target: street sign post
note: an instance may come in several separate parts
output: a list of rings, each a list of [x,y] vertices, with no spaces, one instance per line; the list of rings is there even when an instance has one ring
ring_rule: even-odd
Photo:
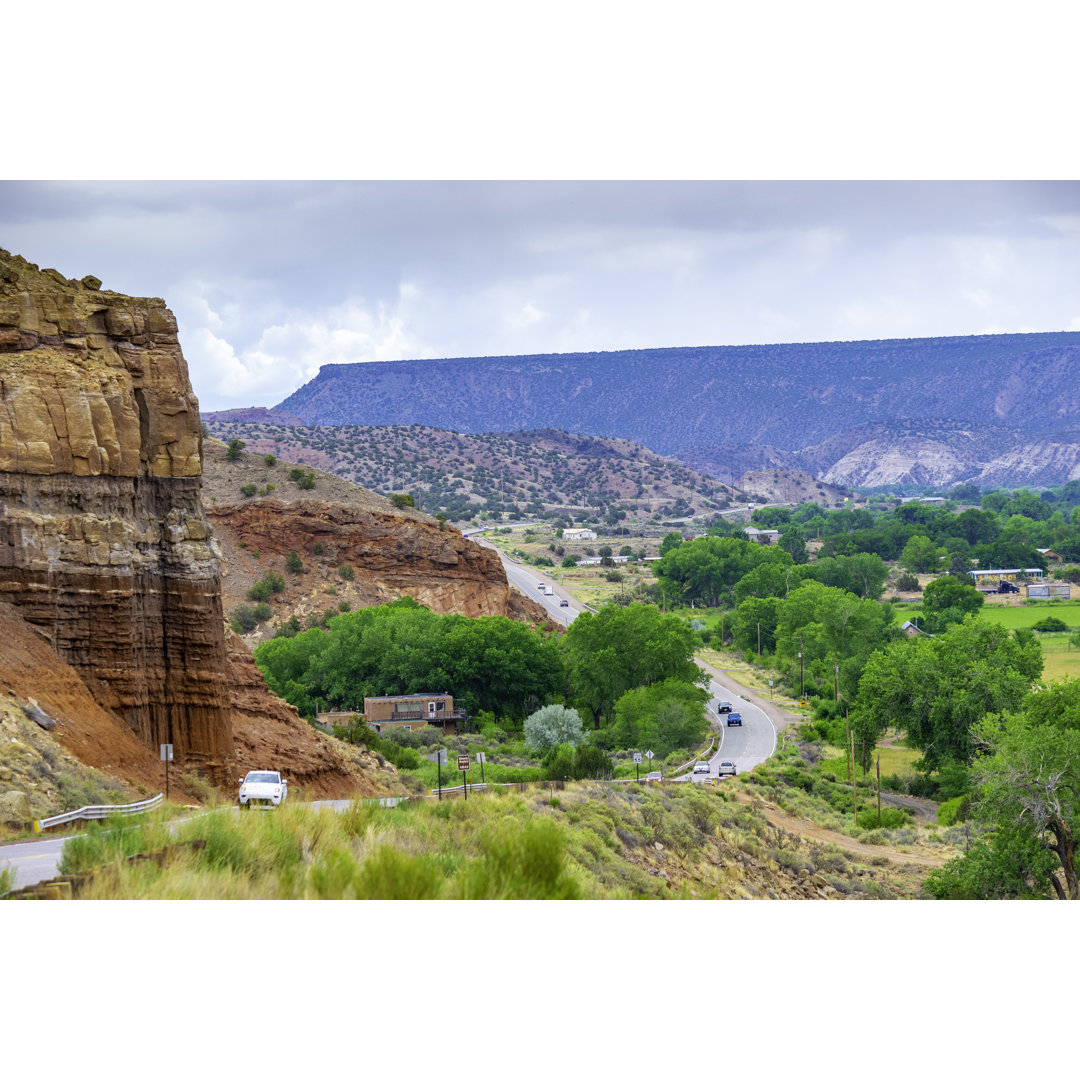
[[[486,752],[478,752],[476,756],[476,760],[481,769],[481,780],[482,784],[485,782],[484,777],[484,772],[483,767],[486,761]]]
[[[642,761],[642,754],[639,752],[634,752],[633,758],[635,765],[635,781],[639,782],[639,766]]]
[[[160,760],[165,763],[165,798],[168,799],[169,791],[169,764],[173,759],[173,744],[168,743],[164,744],[160,744]]]
[[[447,758],[448,752],[445,748],[437,751],[438,790],[439,795],[439,799],[441,802],[441,767],[447,764]]]
[[[459,754],[457,757],[458,770],[464,774],[470,769],[470,756],[467,754]],[[463,788],[466,801],[468,792],[468,780],[467,776],[463,775]]]

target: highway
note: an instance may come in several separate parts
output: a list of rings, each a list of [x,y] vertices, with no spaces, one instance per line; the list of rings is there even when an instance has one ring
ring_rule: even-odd
[[[705,782],[717,777],[719,761],[733,761],[739,774],[752,768],[774,754],[776,749],[776,730],[771,720],[760,708],[713,680],[709,685],[709,691],[712,696],[708,706],[710,714],[719,729],[720,743],[716,753],[709,759],[710,773],[692,774],[684,778],[696,782]],[[719,701],[731,701],[733,710],[742,716],[742,726],[727,727],[725,714],[718,714]]]
[[[585,607],[572,597],[570,593],[553,580],[533,569],[525,567],[502,553],[495,545],[474,536],[473,541],[498,552],[509,583],[519,591],[541,605],[552,620],[567,626]],[[539,587],[541,583],[552,587],[553,595],[549,596],[543,593]],[[568,606],[562,607],[559,602],[563,599],[568,600]]]
[[[50,879],[58,874],[57,866],[67,835],[54,838],[3,845],[0,849],[0,869],[14,867],[15,873],[14,888],[20,888]]]

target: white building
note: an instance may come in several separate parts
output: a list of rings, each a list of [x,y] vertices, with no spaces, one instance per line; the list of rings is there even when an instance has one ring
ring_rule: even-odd
[[[563,529],[563,540],[593,540],[597,539],[597,535],[594,531],[583,528],[577,529]]]

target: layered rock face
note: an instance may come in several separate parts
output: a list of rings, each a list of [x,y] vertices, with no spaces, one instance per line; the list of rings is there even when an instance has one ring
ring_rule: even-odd
[[[236,546],[258,550],[265,556],[283,558],[293,549],[306,553],[317,543],[321,543],[328,563],[353,565],[358,599],[364,605],[385,603],[407,594],[438,613],[455,612],[471,616],[518,614],[498,554],[469,540],[453,529],[439,530],[433,522],[407,520],[390,512],[384,513],[336,503],[303,500],[287,503],[269,497],[207,509],[225,543],[235,537]],[[327,569],[328,581],[342,581]]]
[[[0,250],[0,598],[12,604],[84,678],[102,707],[119,712],[144,744],[174,743],[177,762],[223,783],[233,772],[227,665],[217,554],[200,502],[201,426],[172,314],[160,299],[138,299],[103,291],[95,278],[72,281]]]

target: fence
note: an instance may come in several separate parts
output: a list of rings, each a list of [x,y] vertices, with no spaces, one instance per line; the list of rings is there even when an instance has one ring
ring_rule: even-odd
[[[92,805],[43,819],[35,820],[34,831],[38,834],[47,828],[81,819],[104,819],[114,815],[130,815],[146,812],[160,805],[165,797],[160,793],[149,799],[138,803],[123,805]]]

